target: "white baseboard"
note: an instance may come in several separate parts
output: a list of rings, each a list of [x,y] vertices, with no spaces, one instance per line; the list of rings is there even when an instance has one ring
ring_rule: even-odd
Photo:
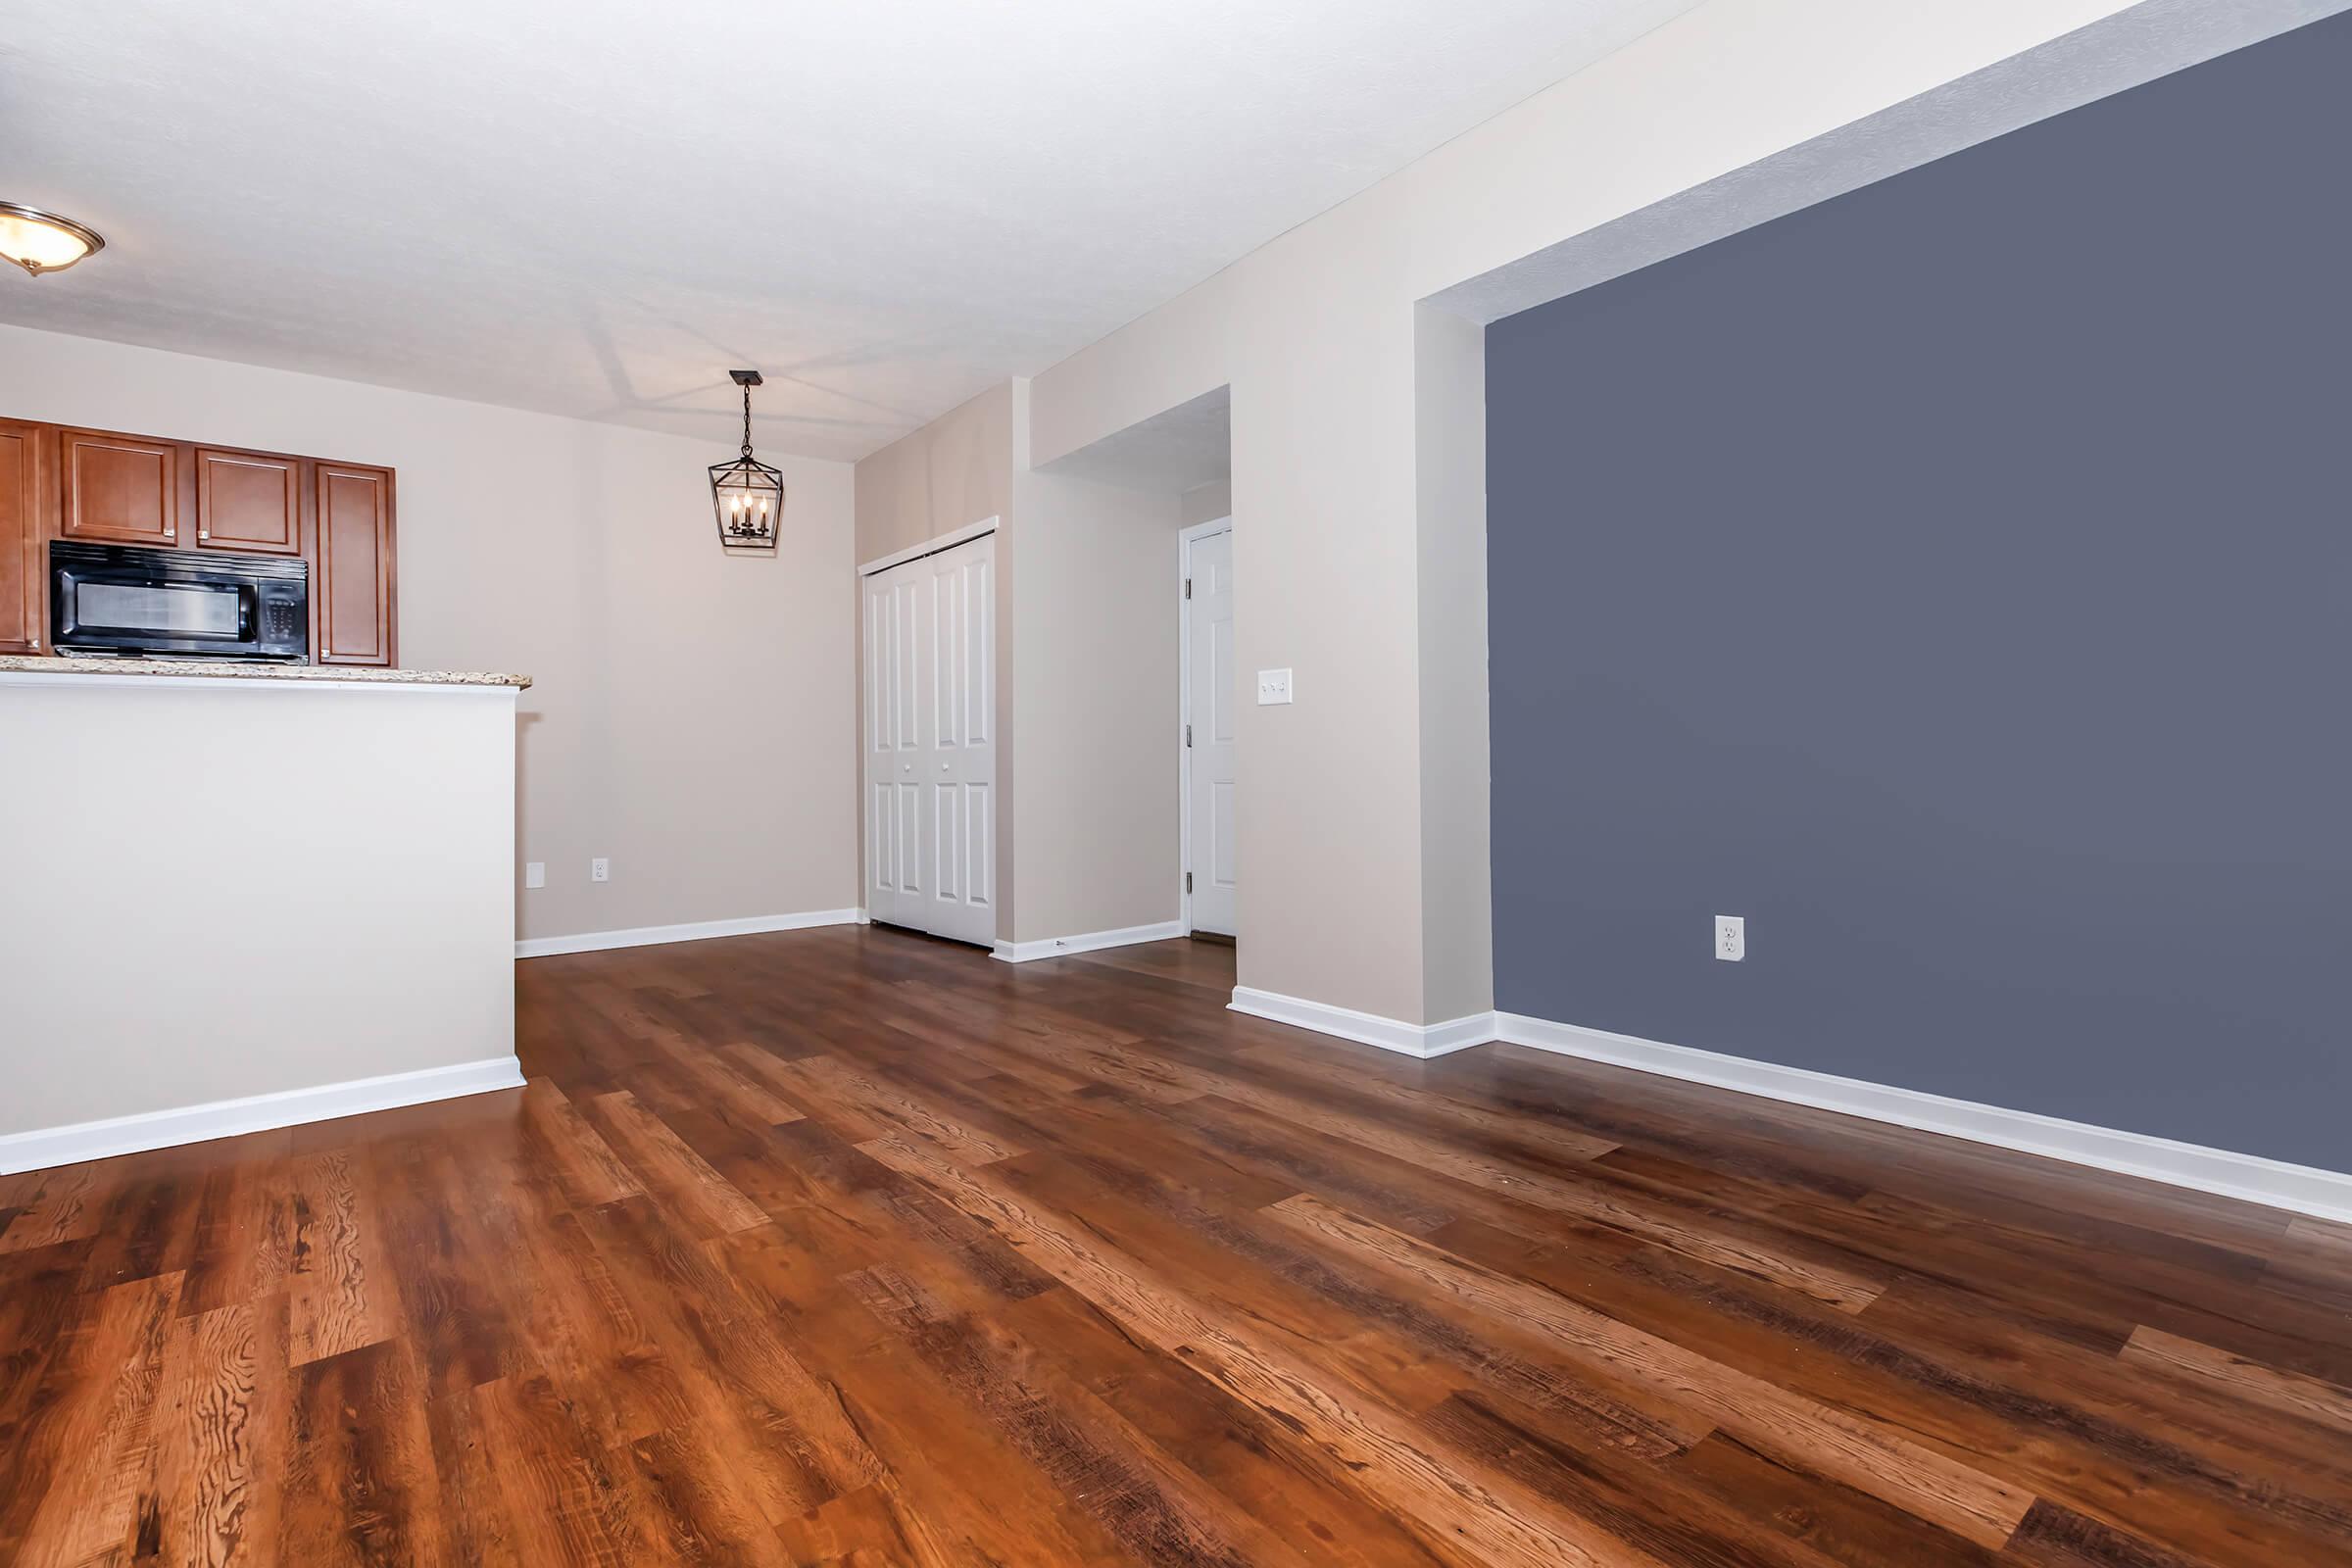
[[[623,929],[518,940],[514,946],[517,959],[578,953],[866,922],[865,911],[854,907],[649,927]]]
[[[18,1173],[495,1091],[521,1088],[524,1081],[515,1056],[508,1055],[449,1066],[362,1079],[0,1136],[0,1174]]]
[[[1494,1034],[1505,1042],[2004,1148],[2337,1221],[2352,1221],[2352,1175],[1807,1070],[1500,1011],[1494,1016]]]
[[[1188,931],[1181,920],[1019,943],[996,941],[992,955],[999,960],[1018,963],[1121,946],[1168,940],[1186,936]]]
[[[1480,1013],[1426,1026],[1270,992],[1237,986],[1232,993],[1231,1009],[1425,1059],[1446,1054],[1494,1039],[1494,1013]]]

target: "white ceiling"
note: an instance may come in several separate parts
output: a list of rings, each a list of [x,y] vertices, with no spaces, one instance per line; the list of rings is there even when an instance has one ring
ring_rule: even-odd
[[[730,366],[760,367],[760,442],[814,456],[858,457],[1008,375],[1033,373],[1695,0],[897,0],[867,5],[805,0],[17,0],[0,42],[0,196],[73,215],[105,233],[109,249],[74,270],[39,279],[0,275],[0,320],[702,436],[731,437]]]

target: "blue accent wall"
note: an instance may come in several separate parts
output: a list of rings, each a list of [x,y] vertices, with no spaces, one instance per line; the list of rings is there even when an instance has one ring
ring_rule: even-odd
[[[1516,1012],[2331,1168],[2352,1171],[2352,14],[2198,66],[1490,326],[1487,331],[1496,1002]],[[1712,959],[1715,913],[1747,917],[1747,961]]]

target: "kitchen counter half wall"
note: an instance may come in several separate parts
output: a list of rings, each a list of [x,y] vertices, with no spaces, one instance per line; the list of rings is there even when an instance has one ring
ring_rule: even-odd
[[[516,677],[360,669],[28,659],[0,662],[0,1174],[517,1086],[514,1003]]]
[[[530,676],[507,673],[443,671],[377,667],[167,659],[88,659],[54,657],[0,656],[0,673],[91,676],[193,677],[286,682],[352,682],[375,684],[526,688],[532,684]]]

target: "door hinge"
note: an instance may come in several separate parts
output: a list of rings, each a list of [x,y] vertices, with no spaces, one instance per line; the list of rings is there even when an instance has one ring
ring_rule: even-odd
[[[1193,745],[1193,726],[1188,722],[1185,726],[1185,745],[1189,750]]]
[[[1184,580],[1184,598],[1189,601],[1193,596],[1193,581],[1189,577]]]
[[[1193,892],[1193,873],[1188,870],[1185,874],[1185,890],[1188,895]]]

